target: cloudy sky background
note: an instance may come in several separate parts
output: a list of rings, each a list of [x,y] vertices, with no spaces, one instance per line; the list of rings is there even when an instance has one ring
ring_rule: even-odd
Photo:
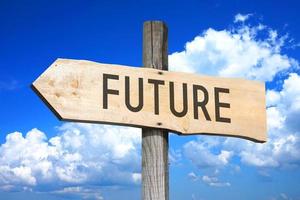
[[[300,37],[296,12],[300,7],[297,3],[287,1],[288,6],[275,3],[271,5],[257,3],[257,7],[235,0],[229,5],[223,1],[173,3],[165,2],[150,12],[153,7],[150,3],[125,2],[104,3],[84,2],[76,1],[70,8],[67,3],[54,2],[50,4],[34,2],[21,3],[5,1],[0,2],[1,45],[0,52],[0,108],[1,112],[0,133],[0,199],[75,199],[140,199],[141,169],[141,129],[127,127],[59,122],[55,117],[29,88],[29,84],[58,57],[93,60],[97,62],[123,64],[137,66],[141,66],[142,22],[148,19],[164,19],[169,26],[169,70],[203,74],[226,77],[238,77],[266,82],[268,137],[268,143],[258,144],[240,139],[223,137],[199,136],[181,137],[170,132],[170,199],[176,199],[300,199],[300,121],[300,74],[299,59]],[[272,18],[281,10],[286,17],[278,21]]]

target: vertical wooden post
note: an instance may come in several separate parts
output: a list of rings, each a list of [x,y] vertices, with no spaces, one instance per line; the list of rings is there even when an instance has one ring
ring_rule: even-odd
[[[143,128],[142,133],[142,200],[169,200],[169,177],[168,154],[168,132],[163,130],[150,128]],[[148,21],[144,23],[143,32],[143,66],[146,67],[164,70],[168,70],[168,62],[167,43],[168,31],[166,25],[160,21]],[[161,121],[156,123],[161,124]]]

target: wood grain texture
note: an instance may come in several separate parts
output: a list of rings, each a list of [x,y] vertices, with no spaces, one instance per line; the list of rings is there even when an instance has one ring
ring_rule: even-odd
[[[164,130],[149,128],[143,128],[142,131],[142,200],[169,200],[169,181],[168,148],[168,132]],[[168,39],[167,41],[168,30],[164,23],[156,21],[149,21],[144,23],[143,34],[143,66],[163,70],[168,70],[168,58],[167,47]]]
[[[57,59],[33,84],[33,88],[54,112],[59,119],[70,121],[117,124],[140,127],[146,127],[161,128],[185,135],[194,134],[207,134],[231,136],[244,138],[259,142],[263,142],[267,140],[266,129],[266,116],[265,93],[264,84],[259,82],[233,78],[224,78],[185,73],[165,71],[148,68],[138,68],[115,65],[97,63],[89,61],[64,59]],[[198,119],[194,119],[193,102],[193,84],[201,85],[207,89],[209,98],[208,102],[206,107],[212,121],[206,120],[201,108],[198,109],[199,113]],[[137,105],[139,92],[138,89],[138,80],[141,76],[144,81],[144,107],[138,112],[133,112],[128,109],[125,104],[125,76],[130,77],[130,99],[132,105]],[[186,115],[182,117],[178,117],[172,114],[170,107],[169,82],[174,82],[175,92],[174,96],[176,110],[182,110],[182,83],[187,83],[188,111]],[[230,103],[230,108],[220,108],[220,115],[231,119],[231,123],[216,122],[215,107],[214,87],[229,88],[230,94],[220,94],[220,101]],[[108,80],[108,88],[120,91],[118,95],[108,95],[108,109],[103,109],[103,73],[119,75],[119,80]],[[159,89],[159,115],[154,114],[154,92],[153,84],[148,84],[148,79],[156,79],[165,81],[165,85],[161,85]],[[199,91],[199,99],[204,97]]]

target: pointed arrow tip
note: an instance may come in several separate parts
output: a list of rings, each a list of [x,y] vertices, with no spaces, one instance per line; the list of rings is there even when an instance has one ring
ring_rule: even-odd
[[[37,87],[36,88],[35,83],[36,81],[32,83],[30,87],[31,87],[31,88],[39,97],[46,105],[54,114],[59,120],[60,120],[64,119],[62,117],[54,108],[46,99],[39,91]]]

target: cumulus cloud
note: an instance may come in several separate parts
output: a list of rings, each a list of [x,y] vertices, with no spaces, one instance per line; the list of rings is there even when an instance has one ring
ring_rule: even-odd
[[[299,88],[300,80],[300,76],[295,73],[290,73],[287,79],[284,80],[281,92],[279,91],[271,90],[267,92],[267,103],[270,107],[267,108],[269,137],[269,142],[265,144],[256,144],[248,143],[240,153],[241,160],[247,164],[262,167],[276,167],[280,166],[282,167],[299,165],[300,161],[300,137],[299,139],[300,128],[298,120],[300,116],[300,92]]]
[[[213,148],[219,145],[218,144],[217,140],[214,141],[209,139],[205,140],[199,137],[197,141],[191,141],[185,144],[183,148],[184,154],[186,158],[190,160],[193,164],[200,168],[211,168],[209,167],[217,168],[225,166],[229,163],[230,159],[233,155],[233,151],[220,150],[222,151],[215,151],[217,150]]]
[[[216,187],[225,187],[230,186],[232,185],[228,182],[224,182],[220,181],[218,177],[216,176],[219,174],[219,170],[215,170],[215,171],[212,176],[207,175],[203,175],[202,177],[197,175],[193,172],[188,173],[188,178],[194,182],[198,181],[202,181],[205,184],[209,186]]]
[[[104,199],[102,195],[100,190],[99,189],[83,187],[75,186],[77,187],[66,187],[60,190],[53,191],[50,193],[55,194],[68,196],[72,196],[76,195],[79,196],[83,199],[88,200],[102,200]]]
[[[84,185],[100,185],[139,184],[141,180],[140,169],[140,145],[141,141],[140,134],[140,129],[114,126],[73,123],[67,123],[58,128],[59,132],[57,136],[47,139],[46,135],[37,129],[33,129],[24,136],[20,132],[15,132],[7,135],[5,143],[0,146],[0,188],[8,190],[21,190],[25,187],[40,191],[46,190],[44,185],[48,185],[47,189],[66,192],[70,189],[80,189],[81,194],[85,193]]]
[[[169,163],[172,165],[176,165],[180,164],[182,156],[181,151],[179,150],[175,150],[171,147],[170,146],[168,155],[169,157]]]
[[[234,23],[240,22],[244,22],[253,14],[245,14],[245,15],[238,13],[239,14],[235,15],[234,19]]]
[[[228,182],[220,182],[218,178],[216,177],[204,175],[202,178],[202,181],[206,184],[213,187],[227,187],[232,185]]]
[[[287,35],[280,36],[277,31],[263,24],[253,25],[242,23],[236,23],[231,29],[217,30],[210,28],[206,30],[191,41],[187,42],[184,50],[173,53],[169,56],[170,69],[174,71],[182,71],[227,77],[237,77],[268,82],[276,85],[275,89],[270,89],[266,91],[267,105],[268,142],[264,144],[256,144],[251,142],[233,138],[220,139],[214,138],[218,142],[214,145],[206,145],[211,136],[202,136],[195,140],[189,142],[184,145],[184,156],[189,159],[198,167],[215,167],[226,166],[233,155],[237,156],[241,162],[245,164],[262,168],[269,167],[290,167],[299,166],[300,160],[300,138],[299,140],[300,125],[299,121],[300,115],[300,87],[299,66],[298,61],[283,53],[283,49],[289,45],[287,41],[288,37]],[[236,14],[234,22],[244,22],[250,19],[251,15],[246,15]]]
[[[189,174],[188,172],[188,178],[193,181],[197,181],[199,178],[194,172],[190,172]]]
[[[241,162],[247,165],[254,166],[260,168],[273,168],[278,167],[284,169],[296,167],[300,165],[300,140],[299,135],[300,131],[299,122],[298,122],[300,110],[298,104],[299,104],[300,94],[298,87],[300,76],[295,73],[290,73],[287,79],[283,80],[282,90],[279,91],[271,90],[267,92],[267,116],[268,138],[267,143],[259,144],[235,138],[226,138],[218,139],[219,143],[215,148],[225,151],[232,151],[234,155],[238,156]],[[201,136],[200,147],[207,139],[207,137]],[[214,151],[214,148],[208,147],[205,151]],[[288,119],[293,119],[293,121]]]
[[[172,53],[169,57],[169,68],[173,71],[182,71],[229,77],[240,77],[250,79],[266,81],[272,81],[275,75],[281,72],[285,72],[294,67],[298,67],[298,62],[284,54],[280,53],[286,37],[284,36],[280,37],[275,30],[270,29],[263,25],[253,26],[248,26],[244,25],[231,29],[221,30],[217,30],[210,28],[204,31],[201,35],[197,36],[191,41],[187,42],[183,51]],[[263,33],[268,36],[264,38],[257,37]]]

